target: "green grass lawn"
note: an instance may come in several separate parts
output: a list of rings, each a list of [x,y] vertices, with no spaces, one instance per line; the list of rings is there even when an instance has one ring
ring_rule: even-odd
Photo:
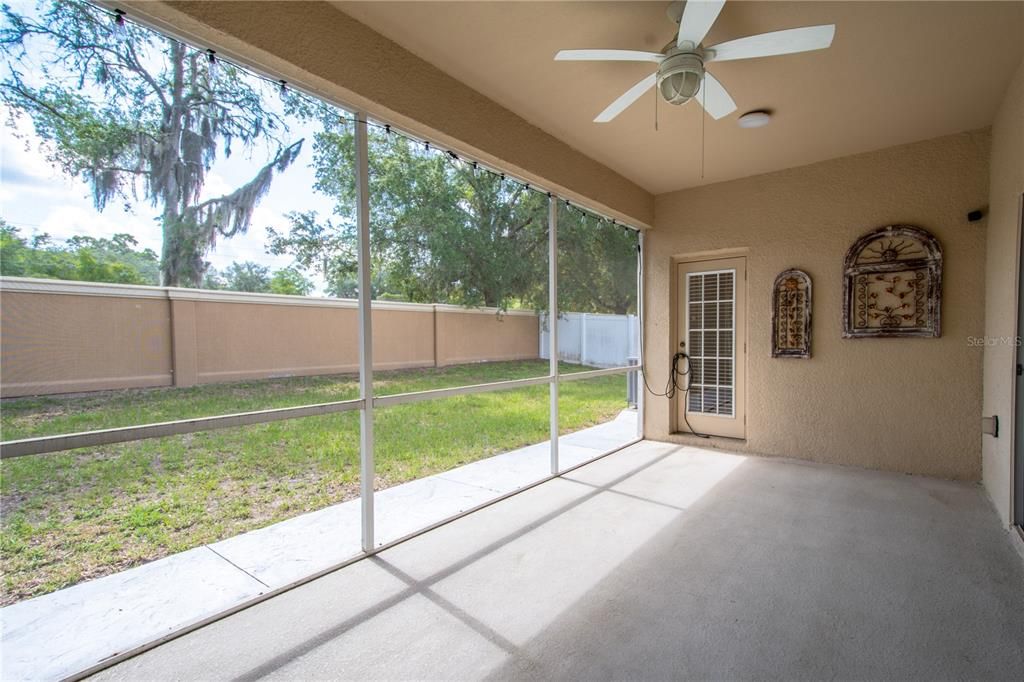
[[[5,460],[0,465],[0,571],[4,580],[0,605],[6,605],[359,496],[359,417],[351,412]],[[375,411],[377,490],[548,439],[548,389],[547,385],[393,406]],[[15,399],[0,402],[0,426],[4,440],[345,399],[358,397],[358,379],[350,374],[257,381],[186,388],[129,390],[80,396]],[[438,369],[380,372],[374,379],[378,395],[546,375],[546,360],[467,365]],[[625,407],[625,379],[619,375],[562,384],[560,391],[560,430],[564,434],[607,421]],[[589,368],[565,365],[563,373]]]

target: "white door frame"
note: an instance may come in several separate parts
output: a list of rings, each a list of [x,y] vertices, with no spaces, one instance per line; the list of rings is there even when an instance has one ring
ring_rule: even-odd
[[[736,435],[707,434],[711,436],[742,440],[746,438],[746,402],[747,338],[747,289],[746,272],[748,265],[749,249],[741,248],[694,253],[674,256],[671,261],[670,292],[669,296],[671,333],[670,356],[682,349],[679,343],[685,340],[681,335],[681,330],[685,325],[685,320],[681,319],[683,301],[679,300],[681,288],[679,266],[737,259],[743,259],[743,276],[737,276],[734,284],[738,296],[742,290],[742,304],[734,307],[734,325],[737,330],[734,334],[736,390],[733,397],[737,419],[742,418],[741,431]],[[680,390],[669,402],[669,426],[672,433],[689,434],[690,430],[680,415],[684,396]],[[695,424],[695,430],[701,431]],[[712,266],[709,270],[717,269]]]

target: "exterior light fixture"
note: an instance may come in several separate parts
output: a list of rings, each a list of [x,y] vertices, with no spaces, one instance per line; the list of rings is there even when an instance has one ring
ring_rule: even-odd
[[[700,88],[704,75],[703,61],[700,55],[694,52],[682,52],[668,56],[659,65],[657,81],[660,93],[664,100],[673,105],[681,105],[696,95]]]
[[[746,113],[739,117],[737,121],[738,125],[742,128],[757,128],[765,126],[770,122],[771,116],[770,112],[763,110],[754,110]]]

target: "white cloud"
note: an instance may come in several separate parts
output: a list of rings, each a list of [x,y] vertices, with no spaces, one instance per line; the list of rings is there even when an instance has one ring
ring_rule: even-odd
[[[127,214],[122,211],[109,211],[99,214],[90,207],[84,207],[80,205],[66,204],[55,206],[51,206],[38,231],[45,232],[58,239],[65,239],[75,236],[88,236],[98,238],[108,238],[117,233],[127,233],[132,235],[142,247],[152,248],[159,253],[161,242],[161,236],[159,228],[154,222],[146,218]]]
[[[216,198],[228,194],[236,189],[220,174],[216,172],[209,172],[205,177],[203,189],[200,200],[204,201],[212,198]]]

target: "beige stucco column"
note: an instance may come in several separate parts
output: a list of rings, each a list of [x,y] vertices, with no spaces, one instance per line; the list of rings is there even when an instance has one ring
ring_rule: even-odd
[[[170,299],[171,313],[172,359],[173,385],[179,387],[196,385],[197,381],[197,355],[195,302],[188,300],[180,300]]]

